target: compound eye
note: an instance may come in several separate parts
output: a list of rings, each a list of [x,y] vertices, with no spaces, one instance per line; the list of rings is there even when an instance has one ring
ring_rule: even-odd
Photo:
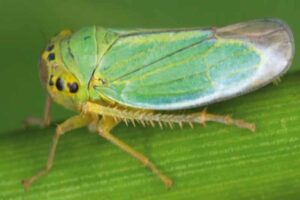
[[[62,91],[64,88],[64,83],[62,79],[60,78],[59,77],[56,81],[56,88],[60,91]]]
[[[79,88],[77,83],[75,82],[73,83],[68,83],[69,91],[72,93],[76,93],[78,91],[78,87]]]

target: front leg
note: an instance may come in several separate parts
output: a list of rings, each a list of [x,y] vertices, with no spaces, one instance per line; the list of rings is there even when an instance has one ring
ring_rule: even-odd
[[[45,104],[44,113],[44,114],[43,118],[29,117],[28,117],[23,121],[23,125],[26,129],[28,126],[37,125],[41,127],[45,127],[49,125],[50,125],[51,121],[51,108],[52,100],[50,96],[48,94],[46,100]]]
[[[61,124],[57,126],[56,131],[54,136],[48,157],[48,159],[45,167],[39,171],[34,175],[27,179],[22,181],[23,186],[26,191],[31,185],[34,182],[47,173],[51,168],[52,167],[56,149],[60,136],[69,131],[83,127],[88,125],[94,121],[95,117],[92,115],[78,115],[72,117],[65,121]]]
[[[135,158],[139,161],[145,166],[149,168],[155,175],[157,175],[167,188],[171,187],[172,183],[172,180],[170,179],[161,172],[149,159],[142,154],[138,152],[128,145],[116,137],[111,134],[110,131],[112,129],[120,122],[113,119],[115,118],[104,116],[102,120],[99,123],[97,128],[99,135],[129,154]]]

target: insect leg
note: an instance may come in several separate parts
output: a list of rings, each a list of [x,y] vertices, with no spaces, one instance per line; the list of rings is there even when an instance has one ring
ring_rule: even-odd
[[[167,124],[172,128],[172,125],[177,123],[181,127],[185,123],[189,124],[191,127],[193,123],[199,123],[204,125],[208,122],[213,122],[222,123],[227,125],[231,125],[250,130],[250,131],[254,132],[256,128],[255,124],[247,122],[243,120],[239,119],[235,119],[228,115],[221,115],[208,113],[205,108],[202,112],[198,112],[187,114],[166,114],[156,113],[149,111],[136,111],[123,108],[113,107],[115,108],[100,105],[92,102],[87,102],[82,108],[82,113],[91,113],[98,114],[104,116],[110,116],[117,119],[121,120],[127,123],[127,121],[133,121],[141,122],[144,126],[144,122],[150,122],[151,125],[155,125],[156,123],[162,126],[162,123]]]
[[[205,123],[209,121],[221,123],[228,125],[232,125],[236,126],[240,128],[244,128],[249,130],[253,132],[255,132],[256,128],[255,124],[247,122],[243,120],[239,119],[234,119],[229,115],[221,115],[209,113],[208,114],[205,108],[203,111],[199,113],[200,119],[199,123],[205,125]]]
[[[43,118],[29,117],[28,117],[23,121],[23,125],[25,128],[32,125],[39,125],[40,127],[44,127],[48,126],[51,122],[51,113],[50,113],[52,101],[51,97],[48,94],[46,100],[45,104],[44,113],[44,114]]]
[[[118,147],[132,156],[138,160],[145,166],[149,168],[155,175],[157,175],[167,188],[171,187],[172,183],[172,180],[171,180],[160,171],[149,159],[142,154],[138,152],[128,145],[116,137],[111,134],[110,131],[118,122],[117,122],[111,117],[107,117],[105,116],[99,123],[98,128],[98,132],[100,136],[101,136]]]
[[[93,116],[89,115],[78,115],[70,118],[65,121],[61,124],[57,126],[56,131],[54,136],[48,157],[48,159],[45,167],[39,171],[34,175],[27,179],[22,181],[23,186],[26,191],[31,185],[34,182],[47,173],[51,168],[52,167],[56,149],[60,136],[69,131],[79,128],[83,127],[89,124],[94,120]]]

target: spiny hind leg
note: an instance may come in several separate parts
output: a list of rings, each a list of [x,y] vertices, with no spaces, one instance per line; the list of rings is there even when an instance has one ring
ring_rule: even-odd
[[[172,183],[172,180],[170,179],[161,172],[147,157],[142,154],[138,152],[128,145],[110,133],[110,130],[118,124],[119,122],[114,120],[112,117],[107,117],[105,116],[99,123],[98,127],[98,131],[99,135],[129,154],[135,158],[139,161],[145,166],[149,168],[155,175],[157,175],[167,188],[171,187]]]
[[[50,125],[51,121],[51,113],[50,113],[52,101],[51,97],[48,94],[46,100],[45,104],[44,113],[44,114],[43,118],[29,117],[23,120],[23,127],[26,128],[33,125],[37,125],[41,127],[45,127],[49,125]]]
[[[252,123],[250,123],[240,119],[234,119],[229,115],[220,115],[216,114],[208,113],[206,108],[201,112],[199,114],[199,119],[201,120],[198,122],[204,125],[207,124],[205,123],[210,121],[214,122],[223,123],[223,124],[237,126],[237,127],[247,129],[253,132],[255,132],[256,128],[256,125]]]
[[[240,128],[244,128],[254,132],[256,128],[255,124],[247,122],[243,120],[239,119],[234,119],[228,115],[221,115],[209,113],[205,109],[201,112],[192,113],[188,114],[167,114],[157,113],[150,111],[136,111],[124,108],[113,107],[103,106],[92,102],[88,102],[82,106],[82,113],[92,113],[104,116],[110,116],[116,119],[119,119],[127,123],[128,121],[134,123],[134,121],[140,122],[141,124],[145,125],[145,121],[152,125],[158,124],[162,127],[163,124],[169,125],[170,127],[174,126],[171,124],[177,123],[181,127],[184,123],[188,123],[191,127],[195,123],[199,123],[204,125],[209,121],[221,123],[228,125],[236,126]]]
[[[27,179],[22,181],[23,186],[26,191],[31,185],[34,182],[47,173],[51,168],[52,167],[56,149],[60,136],[69,131],[86,126],[91,123],[94,119],[93,116],[89,115],[78,115],[70,118],[65,121],[61,124],[57,126],[55,134],[53,137],[53,139],[48,158],[47,162],[44,168],[39,171],[34,175]]]

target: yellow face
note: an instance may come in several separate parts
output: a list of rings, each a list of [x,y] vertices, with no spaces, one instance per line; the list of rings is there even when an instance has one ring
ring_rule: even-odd
[[[54,101],[60,104],[69,109],[80,111],[81,102],[87,99],[87,95],[86,90],[82,85],[80,81],[67,69],[62,60],[60,52],[60,42],[65,38],[71,36],[71,31],[65,29],[52,39],[46,48],[42,53],[39,65],[40,77],[43,84]]]

